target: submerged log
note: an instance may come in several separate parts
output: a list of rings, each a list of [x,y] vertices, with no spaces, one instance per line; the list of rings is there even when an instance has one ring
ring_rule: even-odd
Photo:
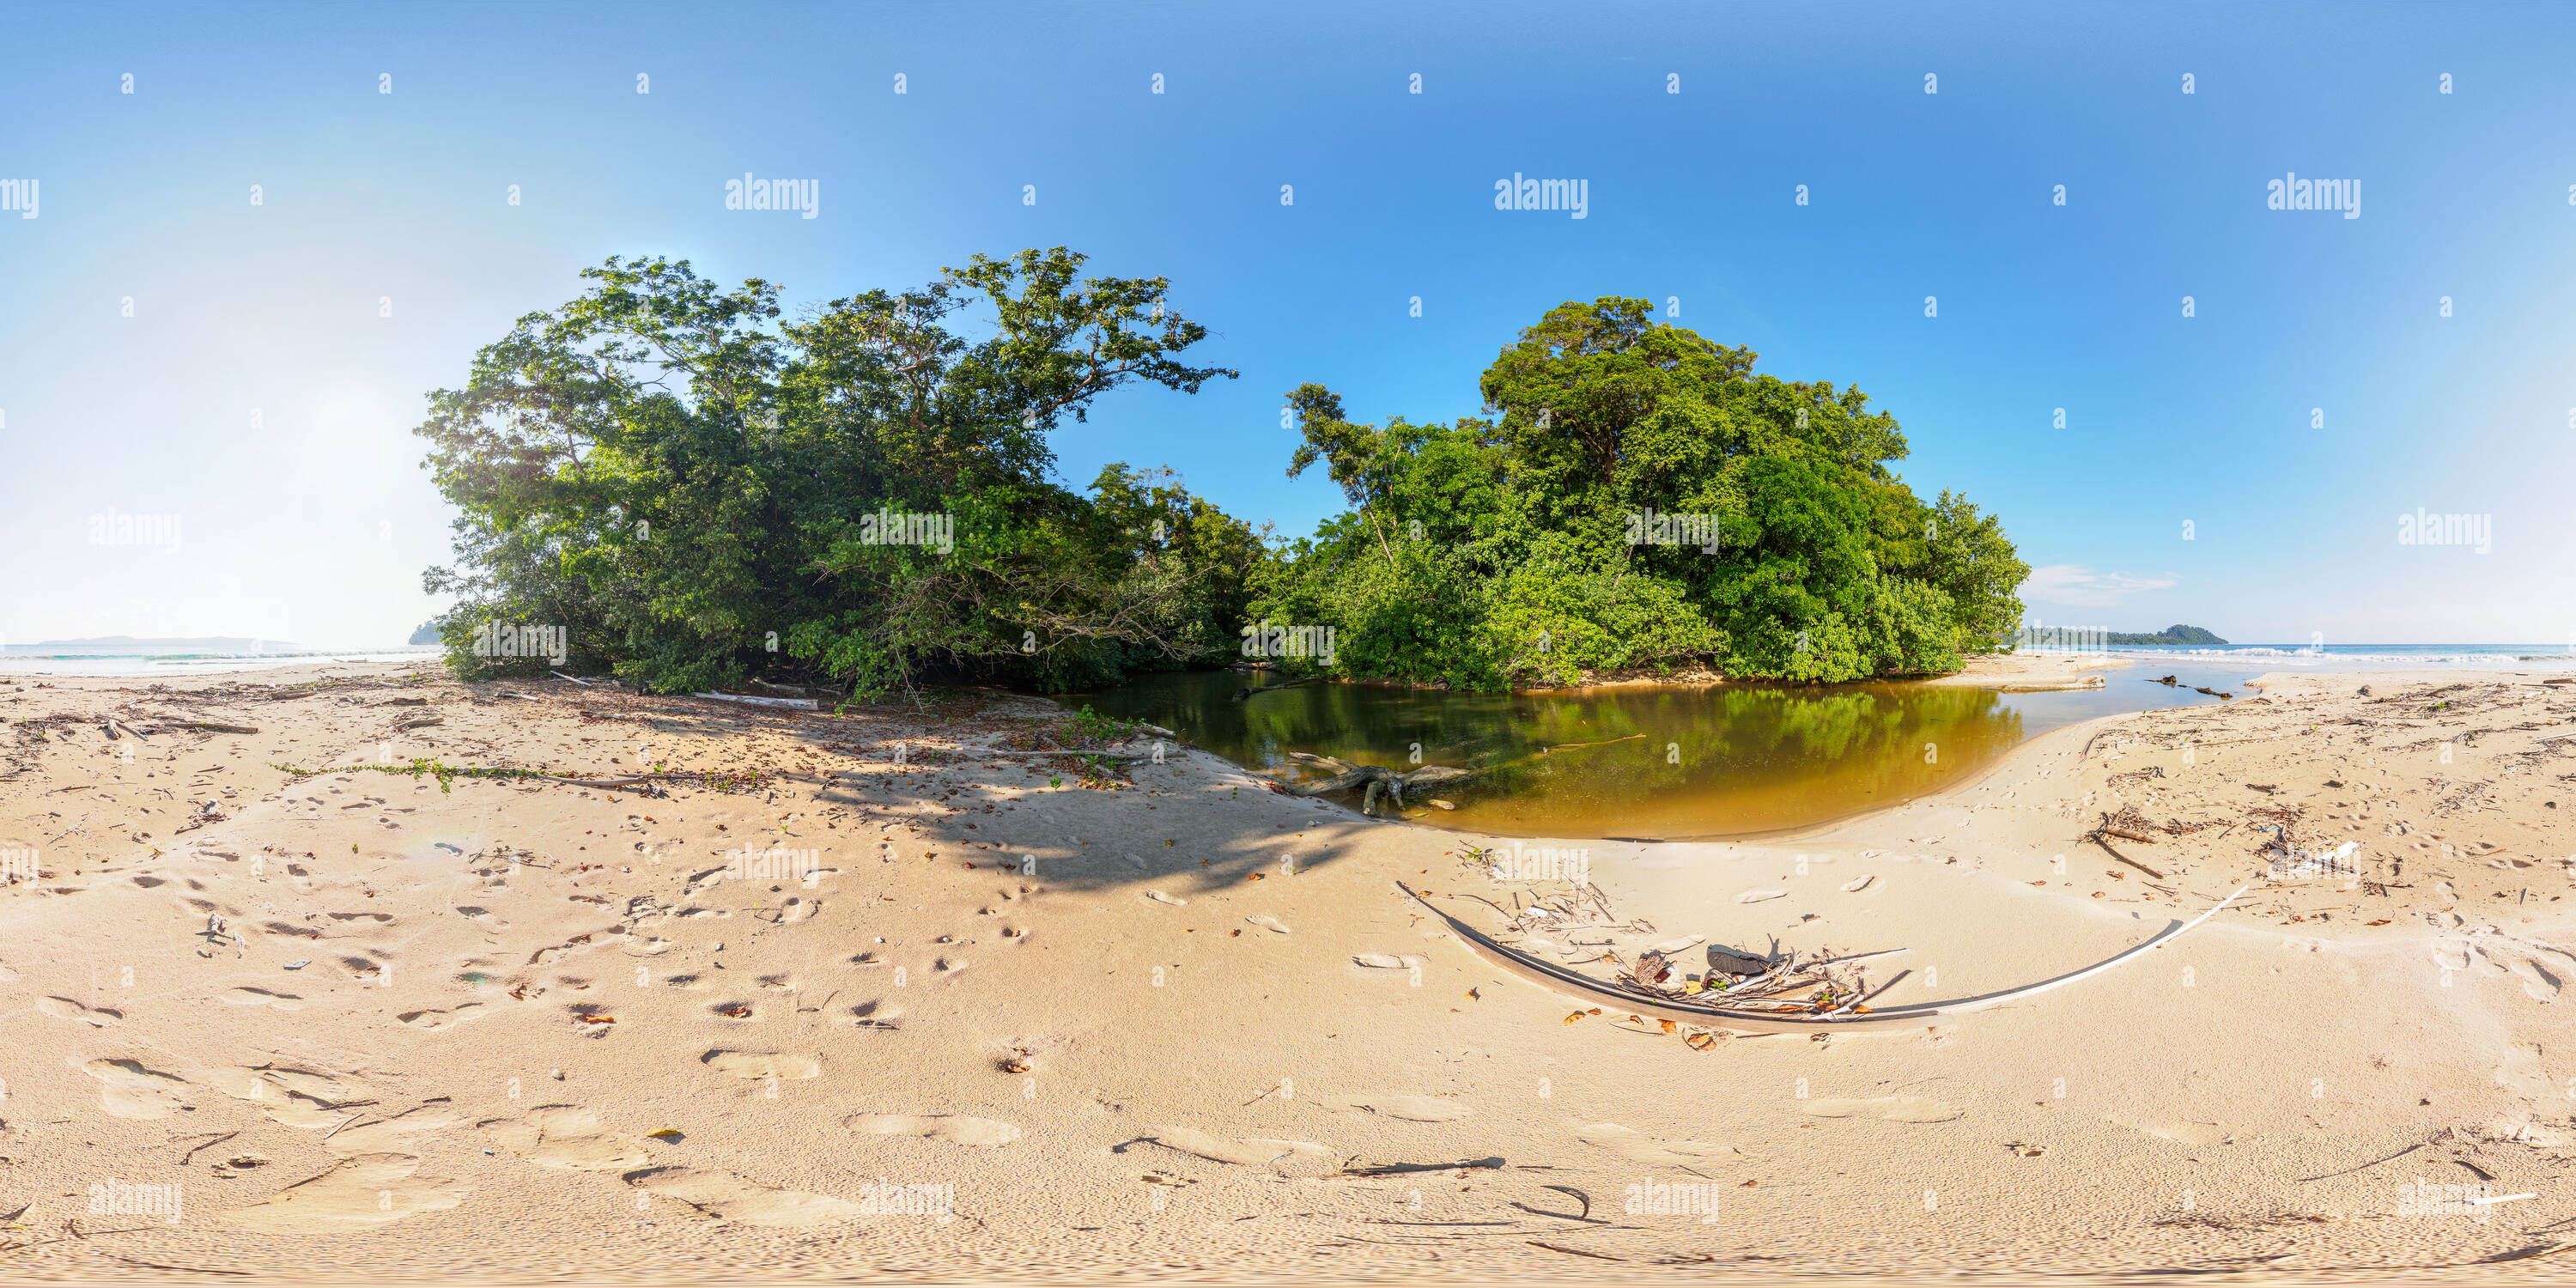
[[[1251,696],[1269,691],[1330,682],[1327,677],[1312,677],[1276,684],[1257,686],[1248,686],[1235,690],[1229,699],[1239,703],[1246,700]]]

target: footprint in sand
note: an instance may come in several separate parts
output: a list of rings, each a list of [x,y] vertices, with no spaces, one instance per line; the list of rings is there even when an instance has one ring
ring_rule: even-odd
[[[344,1106],[367,1096],[329,1075],[305,1069],[225,1066],[190,1070],[196,1079],[231,1097],[266,1105],[266,1114],[273,1122],[308,1130],[335,1127],[349,1117]]]
[[[1741,1152],[1726,1144],[1684,1140],[1657,1140],[1619,1124],[1572,1124],[1573,1135],[1585,1143],[1609,1150],[1633,1162],[1654,1165],[1679,1165],[1701,1161],[1733,1159]]]
[[[1739,894],[1735,901],[1740,904],[1749,904],[1784,897],[1787,892],[1783,890],[1751,890]]]
[[[187,1108],[179,1092],[188,1084],[178,1076],[150,1069],[131,1059],[96,1059],[77,1064],[81,1070],[101,1082],[101,1107],[113,1117],[138,1120],[154,1120]]]
[[[578,1171],[612,1171],[638,1167],[649,1160],[640,1141],[604,1130],[593,1111],[575,1105],[555,1105],[533,1109],[526,1118],[489,1120],[476,1125],[498,1145],[541,1166]]]
[[[272,993],[266,990],[245,986],[231,989],[217,996],[217,1000],[236,1006],[266,1006],[279,1011],[293,1011],[303,1009],[304,1001],[296,995]]]
[[[1427,961],[1424,957],[1408,955],[1371,954],[1360,954],[1351,958],[1355,965],[1376,970],[1408,970]]]
[[[1941,1101],[1909,1096],[1893,1096],[1859,1099],[1823,1099],[1800,1102],[1801,1111],[1812,1116],[1841,1119],[1866,1118],[1915,1123],[1934,1123],[1950,1121],[1966,1116],[1964,1110]]]
[[[1288,927],[1269,914],[1264,914],[1246,918],[1247,922],[1284,935],[1292,933]]]
[[[2524,960],[2513,964],[2510,968],[2512,973],[2522,978],[2524,990],[2528,996],[2545,1003],[2553,1000],[2560,990],[2562,981],[2534,961]]]
[[[844,1121],[844,1126],[853,1133],[886,1136],[918,1136],[964,1146],[1000,1147],[1018,1140],[1023,1132],[1015,1125],[1001,1120],[963,1116],[870,1115],[853,1115]]]
[[[494,1009],[484,1003],[470,1002],[461,1004],[451,1010],[421,1010],[399,1014],[396,1018],[402,1025],[428,1031],[439,1031],[491,1015]]]
[[[95,1027],[110,1027],[120,1025],[123,1021],[122,1013],[102,1008],[91,1008],[67,998],[48,996],[38,1000],[35,1007],[48,1016],[87,1023]]]
[[[784,1227],[814,1226],[847,1219],[863,1211],[860,1204],[833,1197],[761,1186],[724,1171],[666,1167],[630,1173],[624,1179],[636,1188],[679,1200],[716,1219],[761,1226]]]
[[[1165,894],[1158,890],[1149,889],[1143,893],[1142,898],[1174,907],[1187,906],[1187,900],[1177,898]]]
[[[329,1171],[285,1189],[266,1202],[221,1214],[229,1222],[257,1232],[275,1234],[323,1234],[359,1230],[388,1224],[418,1212],[443,1210],[459,1206],[467,1191],[451,1187],[447,1178],[415,1177],[422,1160],[399,1152],[351,1156]]]
[[[810,1079],[819,1075],[819,1062],[813,1058],[773,1053],[713,1050],[701,1057],[702,1065],[746,1079],[778,1078],[784,1080]]]
[[[1259,1138],[1247,1139],[1222,1138],[1195,1129],[1178,1126],[1154,1126],[1143,1139],[1208,1160],[1243,1166],[1263,1166],[1286,1161],[1331,1160],[1334,1154],[1328,1147],[1307,1142]]]
[[[2203,1146],[2218,1143],[2228,1138],[2229,1133],[2218,1124],[2180,1120],[2140,1119],[2119,1115],[2105,1115],[2105,1120],[2122,1127],[2173,1142],[2191,1146]]]
[[[1368,1112],[1380,1116],[1418,1122],[1448,1122],[1471,1116],[1475,1110],[1463,1104],[1435,1097],[1415,1094],[1388,1093],[1325,1101],[1328,1108],[1344,1111]]]

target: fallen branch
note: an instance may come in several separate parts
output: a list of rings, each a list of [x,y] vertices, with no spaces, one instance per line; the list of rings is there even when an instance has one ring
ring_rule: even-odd
[[[1344,1168],[1341,1175],[1357,1177],[1370,1177],[1437,1172],[1458,1169],[1499,1169],[1505,1166],[1505,1158],[1496,1156],[1480,1159],[1432,1164],[1392,1164],[1361,1168]]]
[[[1240,702],[1261,693],[1306,685],[1332,682],[1326,677],[1310,677],[1278,684],[1242,687],[1233,693],[1230,700]]]
[[[1525,1241],[1530,1245],[1566,1254],[1590,1258],[1624,1262],[1626,1259],[1608,1255],[1569,1248],[1540,1241]]]
[[[2099,830],[2086,835],[2082,840],[2089,840],[2097,844],[2115,859],[2159,879],[2166,879],[2166,874],[2140,863],[2121,854],[2108,844]]]
[[[803,710],[819,710],[817,700],[809,698],[778,698],[710,692],[701,692],[690,695],[698,698],[720,700],[752,705]]]
[[[2388,1162],[2424,1147],[2426,1142],[2418,1142],[2394,1153],[2372,1161],[2339,1171],[2297,1179],[2303,1183],[2343,1176]]]

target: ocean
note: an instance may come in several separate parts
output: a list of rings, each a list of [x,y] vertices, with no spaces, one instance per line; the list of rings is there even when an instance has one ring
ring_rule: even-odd
[[[0,648],[0,674],[127,677],[161,677],[230,672],[252,672],[317,662],[433,661],[443,654],[437,646],[411,646],[355,650],[311,650],[265,653],[51,651],[27,646]]]

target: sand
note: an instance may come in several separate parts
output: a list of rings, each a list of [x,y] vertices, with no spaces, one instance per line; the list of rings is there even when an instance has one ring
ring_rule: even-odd
[[[1085,785],[1059,757],[997,752],[1066,721],[1049,703],[997,695],[831,717],[542,682],[467,685],[395,665],[330,666],[174,683],[26,677],[0,685],[0,846],[18,878],[0,893],[0,1010],[11,1017],[0,1131],[10,1278],[330,1280],[878,1277],[1444,1281],[2185,1271],[2262,1278],[2562,1279],[2576,1250],[2571,1002],[2576,692],[2502,674],[2273,676],[2255,698],[2059,729],[1943,796],[1761,843],[1496,842],[1276,794],[1235,766],[1177,746],[1131,765],[1132,785]],[[1608,979],[1603,947],[1877,952],[1871,977],[1904,1001],[1965,997],[2086,967],[2253,887],[2183,939],[2048,995],[1895,1032],[1706,1036],[1597,1014],[1473,959],[1396,881],[1489,931]],[[612,777],[653,765],[729,776],[652,793],[526,781],[282,770],[415,758]],[[1493,846],[1531,873],[1582,850],[1605,922],[1526,935],[1502,911],[1571,892],[1563,879],[1498,880]],[[2295,808],[2302,841],[2358,841],[2350,871],[2272,873],[2257,853],[2261,807]],[[2159,879],[2078,838],[2130,807],[2158,839],[2110,843]],[[256,735],[179,729],[181,719],[255,727]]]

